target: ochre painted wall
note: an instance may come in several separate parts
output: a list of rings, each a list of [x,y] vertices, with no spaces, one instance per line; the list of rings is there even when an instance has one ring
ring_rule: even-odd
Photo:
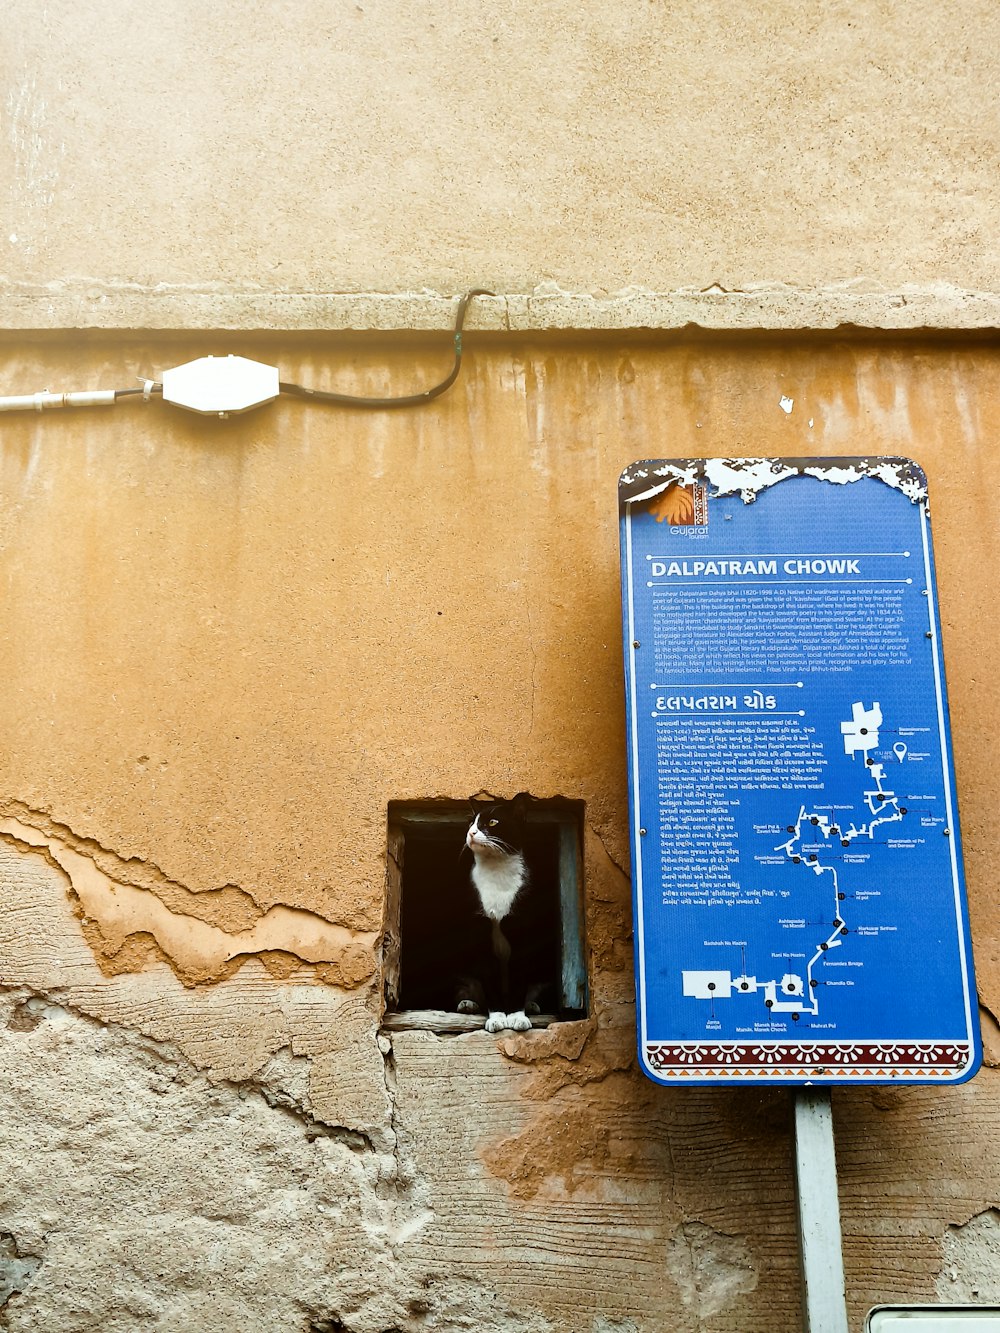
[[[0,418],[0,979],[8,1024],[0,1061],[15,1108],[0,1119],[0,1228],[35,1275],[9,1304],[12,1329],[130,1325],[146,1307],[170,1314],[164,1327],[332,1330],[499,1328],[525,1333],[797,1330],[799,1301],[787,1093],[658,1090],[635,1070],[616,508],[617,473],[642,456],[907,453],[928,470],[961,810],[989,1066],[969,1085],[951,1090],[856,1090],[835,1095],[850,1303],[855,1321],[871,1303],[1000,1290],[1000,1269],[980,1264],[997,1232],[1000,970],[994,885],[1000,661],[991,608],[1000,565],[991,444],[1000,429],[1000,356],[988,342],[632,337],[471,338],[460,381],[423,409],[373,413],[286,400],[230,421],[198,418],[160,403]],[[522,791],[583,799],[591,1019],[523,1036],[379,1034],[387,802]],[[447,338],[43,339],[0,344],[2,391],[123,386],[207,352],[239,352],[280,366],[283,379],[351,391],[394,392],[430,384],[448,368]]]

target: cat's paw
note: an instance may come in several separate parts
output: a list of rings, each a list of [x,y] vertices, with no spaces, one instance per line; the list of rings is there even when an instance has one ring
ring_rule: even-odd
[[[507,1016],[506,1021],[506,1025],[508,1029],[521,1032],[530,1030],[532,1026],[530,1018],[522,1011],[518,1011]]]
[[[457,1005],[457,1011],[462,1014],[466,1014],[475,1015],[481,1012],[475,1000],[466,998],[459,1001]]]
[[[529,1030],[532,1026],[531,1021],[524,1012],[518,1011],[509,1015],[499,1011],[495,1011],[490,1013],[485,1025],[486,1031],[492,1033],[507,1030],[520,1032]]]

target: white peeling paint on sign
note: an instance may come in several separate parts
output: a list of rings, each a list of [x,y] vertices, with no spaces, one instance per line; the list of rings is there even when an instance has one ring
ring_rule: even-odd
[[[760,492],[789,477],[805,475],[840,485],[853,483],[864,477],[872,477],[903,493],[914,503],[927,501],[927,480],[918,464],[905,457],[869,456],[837,459],[835,463],[811,458],[754,458],[673,460],[669,463],[659,460],[634,463],[622,476],[622,494],[627,501],[635,501],[652,497],[676,482],[685,487],[700,481],[710,485],[714,496],[738,495],[746,503],[752,503]]]

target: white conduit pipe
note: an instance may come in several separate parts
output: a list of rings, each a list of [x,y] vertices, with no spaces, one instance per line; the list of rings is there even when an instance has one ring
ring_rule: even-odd
[[[84,391],[64,393],[52,393],[45,391],[27,395],[0,396],[0,412],[31,410],[41,412],[46,409],[69,407],[82,407],[104,405],[114,405],[116,398],[116,390]]]

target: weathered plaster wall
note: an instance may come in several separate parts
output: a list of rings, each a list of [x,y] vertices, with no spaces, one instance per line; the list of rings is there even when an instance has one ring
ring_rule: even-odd
[[[453,292],[476,284],[523,294],[547,283],[577,294],[629,289],[723,295],[764,283],[810,292],[815,324],[841,297],[839,283],[862,280],[861,295],[889,289],[882,313],[944,287],[935,319],[961,322],[969,293],[997,293],[998,113],[995,97],[1000,14],[992,0],[943,5],[934,0],[770,0],[745,9],[702,1],[581,5],[574,0],[457,0],[432,12],[414,0],[250,0],[213,7],[182,0],[154,13],[132,0],[85,8],[65,0],[7,0],[1,69],[5,95],[0,111],[0,269],[3,323],[178,325],[239,319],[238,297],[254,300],[258,324],[289,327],[303,317],[300,294]],[[352,317],[315,302],[304,306],[318,323]]]
[[[626,462],[655,454],[911,453],[930,477],[968,875],[989,1058],[1000,1062],[1000,971],[992,863],[999,814],[991,738],[1000,724],[992,603],[1000,556],[990,443],[1000,428],[1000,356],[987,344],[619,338],[474,339],[456,388],[420,411],[374,414],[289,401],[221,423],[134,400],[88,413],[5,416],[0,435],[0,987],[0,1325],[15,1330],[231,1329],[366,1333],[470,1328],[535,1333],[728,1333],[799,1328],[797,1258],[786,1094],[657,1089],[634,1070],[615,479]],[[379,1032],[387,801],[467,794],[482,788],[586,801],[585,863],[592,1019],[520,1037]],[[844,1091],[835,1097],[851,1314],[878,1302],[996,1291],[1000,1084],[993,1066],[961,1089]],[[5,391],[117,385],[211,351],[239,351],[278,364],[287,380],[371,392],[432,383],[447,362],[447,341],[286,338],[41,340],[0,344]]]

